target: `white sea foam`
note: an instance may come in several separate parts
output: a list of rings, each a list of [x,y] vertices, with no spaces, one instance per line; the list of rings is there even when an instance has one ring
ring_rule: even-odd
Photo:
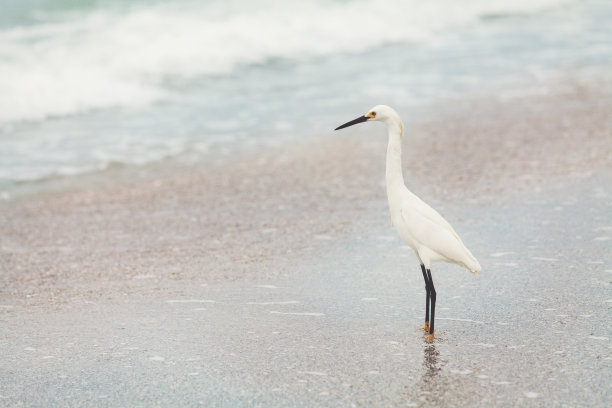
[[[599,340],[608,340],[608,337],[598,336],[589,336],[590,339]]]
[[[501,257],[503,256],[516,254],[517,253],[512,251],[508,251],[506,252],[498,252],[490,254],[491,257]]]
[[[478,324],[484,324],[484,322],[480,321],[473,320],[471,319],[453,318],[436,317],[436,320],[446,320],[453,321],[468,322]]]
[[[545,257],[531,257],[532,260],[537,260],[541,261],[554,262],[558,261],[558,259]]]
[[[217,303],[213,300],[199,299],[180,299],[176,300],[167,300],[166,303],[174,304],[181,303]]]
[[[287,315],[304,316],[324,316],[324,313],[312,312],[286,312],[274,311],[270,311],[271,314]]]
[[[324,372],[314,371],[302,371],[298,372],[301,374],[305,374],[317,376],[324,376],[328,375]]]
[[[291,2],[268,0],[257,2],[188,2],[169,5],[160,4],[120,9],[98,8],[64,16],[56,15],[37,24],[8,28],[0,32],[0,122],[40,119],[55,115],[67,115],[98,108],[143,106],[173,96],[166,83],[174,78],[192,78],[203,75],[228,73],[245,64],[261,63],[273,58],[300,59],[341,53],[357,52],[389,42],[426,41],[440,31],[473,22],[481,16],[520,12],[527,13],[560,4],[564,0],[467,0],[459,2],[448,0],[424,2],[416,0],[360,0],[337,2],[314,0]]]
[[[451,369],[450,372],[454,374],[466,375],[471,373],[472,371],[468,369],[463,370]]]
[[[378,236],[377,238],[378,240],[387,241],[392,241],[396,240],[396,237],[392,236]]]
[[[318,240],[331,240],[332,238],[331,236],[322,234],[319,234],[314,236],[314,238]]]
[[[247,304],[252,305],[278,305],[297,304],[301,302],[297,301],[291,300],[293,301],[280,301],[260,302],[247,302]]]
[[[477,346],[481,347],[490,348],[496,347],[496,345],[495,344],[483,343],[476,343],[472,344],[469,345],[473,346]]]
[[[133,279],[137,280],[152,279],[156,278],[156,275],[152,274],[140,274],[134,276]]]

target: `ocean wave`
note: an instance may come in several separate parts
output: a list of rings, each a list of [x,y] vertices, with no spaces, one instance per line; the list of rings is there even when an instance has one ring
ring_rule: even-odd
[[[295,60],[341,53],[357,53],[383,44],[397,42],[427,42],[441,31],[478,21],[479,16],[532,12],[560,4],[562,0],[519,0],[515,1],[469,0],[464,1],[442,0],[427,2],[412,0],[329,1],[317,0],[290,2],[272,0],[261,2],[219,2],[142,5],[127,9],[96,9],[61,15],[54,14],[36,24],[0,30],[0,122],[39,120],[54,116],[77,114],[88,110],[115,107],[139,107],[176,96],[171,84],[175,78],[188,79],[204,75],[222,75],[234,72],[239,67],[278,58]]]

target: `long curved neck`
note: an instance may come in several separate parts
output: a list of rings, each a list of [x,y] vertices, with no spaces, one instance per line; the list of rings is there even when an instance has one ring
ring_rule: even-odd
[[[403,132],[403,125],[399,117],[387,122],[388,132],[388,143],[386,163],[386,184],[388,193],[398,188],[405,187],[402,171],[401,145]]]

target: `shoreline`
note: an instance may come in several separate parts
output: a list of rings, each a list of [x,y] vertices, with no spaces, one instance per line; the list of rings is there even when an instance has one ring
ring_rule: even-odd
[[[113,169],[102,174],[84,175],[64,186],[2,203],[0,218],[4,232],[0,235],[2,291],[2,303],[37,304],[60,304],[90,297],[105,297],[120,293],[147,293],[169,280],[228,280],[283,275],[282,267],[326,249],[329,239],[337,239],[353,229],[366,230],[375,223],[389,223],[384,185],[385,132],[380,126],[366,126],[349,132],[254,154],[212,166],[199,163],[192,165],[176,161]],[[524,192],[559,188],[607,170],[612,162],[611,128],[612,97],[606,91],[611,84],[577,82],[544,95],[491,96],[463,101],[444,101],[424,108],[434,110],[437,117],[415,123],[405,119],[404,164],[407,185],[454,224],[461,206],[489,206],[520,199]]]
[[[408,185],[446,217],[484,267],[476,277],[452,264],[437,263],[432,271],[438,295],[435,340],[429,342],[421,331],[425,297],[421,272],[413,252],[400,241],[389,218],[384,187],[385,132],[378,126],[363,126],[357,133],[261,154],[216,166],[161,165],[143,169],[116,169],[116,177],[88,178],[68,188],[25,197],[0,210],[0,316],[5,357],[0,364],[0,405],[67,406],[322,406],[609,406],[610,336],[609,298],[610,262],[612,169],[607,161],[610,124],[593,121],[610,103],[598,93],[586,93],[578,100],[549,97],[538,106],[563,113],[564,125],[586,136],[579,142],[557,137],[555,115],[536,123],[524,104],[482,123],[486,115],[462,117],[469,107],[441,106],[439,118],[416,127],[408,123],[404,151]],[[513,162],[501,162],[496,142],[483,140],[493,132],[514,143]],[[492,160],[464,166],[461,159],[477,153]],[[524,133],[511,126],[517,117],[533,133]],[[479,112],[496,109],[496,104],[483,98]],[[539,134],[528,146],[520,142]],[[447,141],[453,149],[439,149]]]
[[[392,227],[381,222],[386,214],[369,212],[350,235],[322,242],[326,250],[306,253],[290,265],[288,273],[233,281],[197,279],[151,282],[130,294],[123,290],[95,301],[82,298],[60,308],[17,307],[1,311],[6,357],[0,365],[0,404],[62,406],[68,401],[78,405],[99,405],[101,400],[115,406],[188,405],[243,406],[391,406],[514,406],[609,405],[607,373],[610,369],[609,266],[610,213],[611,197],[605,188],[612,179],[611,170],[583,183],[575,183],[557,191],[529,192],[518,202],[501,205],[472,206],[453,213],[456,228],[485,267],[477,277],[451,264],[434,264],[438,299],[436,340],[428,341],[422,331],[424,289],[419,266],[410,250],[402,246]]]

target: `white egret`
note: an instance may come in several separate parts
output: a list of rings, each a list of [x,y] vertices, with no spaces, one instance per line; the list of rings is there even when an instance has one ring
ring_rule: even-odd
[[[414,251],[419,260],[425,282],[426,294],[426,305],[425,326],[422,330],[429,331],[429,338],[434,339],[434,329],[436,294],[431,273],[431,262],[442,261],[458,264],[476,275],[481,269],[480,264],[463,243],[451,225],[435,210],[410,191],[405,185],[402,172],[401,147],[403,132],[403,124],[396,111],[386,105],[377,105],[364,115],[340,126],[334,130],[342,129],[362,122],[377,121],[383,122],[387,125],[388,133],[388,145],[386,163],[386,183],[388,202],[393,223],[402,238]]]

